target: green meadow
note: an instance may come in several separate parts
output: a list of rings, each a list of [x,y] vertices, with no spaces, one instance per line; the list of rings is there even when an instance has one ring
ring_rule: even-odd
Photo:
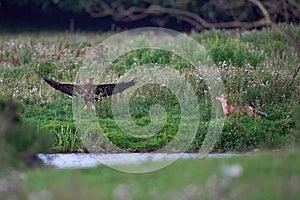
[[[221,152],[230,151],[250,151],[257,148],[264,149],[277,149],[296,144],[299,138],[295,131],[295,115],[294,108],[300,99],[299,88],[299,61],[294,50],[280,35],[270,28],[265,28],[259,31],[244,32],[226,31],[204,31],[191,37],[203,46],[217,67],[222,77],[226,94],[231,102],[236,105],[248,104],[267,113],[267,117],[232,116],[227,118],[224,123],[224,127],[219,139],[213,150]],[[74,124],[72,108],[72,99],[47,85],[43,80],[34,73],[33,69],[40,71],[44,75],[60,81],[74,81],[79,69],[82,68],[89,49],[93,48],[112,34],[75,33],[34,33],[11,34],[1,33],[0,60],[0,96],[8,96],[21,103],[20,116],[22,120],[35,125],[38,130],[46,129],[54,136],[54,142],[51,148],[52,152],[75,152],[83,149],[83,144]],[[164,146],[175,137],[180,125],[181,110],[179,102],[174,93],[167,88],[156,84],[147,84],[136,90],[129,101],[129,110],[132,122],[141,127],[146,126],[152,122],[148,112],[154,104],[158,104],[166,110],[166,118],[164,126],[149,138],[139,138],[129,135],[119,128],[113,117],[110,97],[104,98],[101,103],[96,104],[96,110],[103,133],[118,147],[128,149],[133,152],[146,152],[158,150]],[[177,70],[191,85],[197,97],[199,108],[199,126],[193,141],[187,150],[193,152],[198,151],[205,136],[211,116],[211,98],[207,86],[203,78],[189,62],[169,52],[162,50],[140,49],[126,54],[113,61],[101,78],[101,82],[114,82],[121,76],[139,66],[153,63],[161,68],[166,67]],[[300,29],[298,25],[290,24],[280,25],[297,39]],[[147,38],[136,40],[136,47],[147,42]]]
[[[128,174],[103,166],[85,169],[55,169],[51,167],[35,167],[30,155],[37,153],[59,153],[82,152],[86,148],[81,134],[74,124],[72,99],[47,85],[33,70],[37,70],[46,76],[60,81],[73,82],[79,69],[83,67],[88,50],[95,47],[114,33],[99,34],[93,33],[52,33],[48,32],[11,34],[1,32],[0,55],[0,149],[1,169],[0,178],[1,198],[6,199],[167,199],[300,199],[300,159],[299,154],[300,124],[299,107],[300,91],[299,60],[293,48],[275,31],[270,28],[264,28],[258,31],[243,32],[215,30],[202,32],[190,36],[204,47],[222,76],[226,94],[231,102],[236,105],[249,104],[262,111],[269,113],[267,117],[257,116],[253,118],[245,115],[227,117],[224,122],[223,130],[211,152],[253,152],[249,154],[219,159],[180,159],[171,165],[154,172],[142,174]],[[159,68],[174,69],[190,83],[196,95],[199,113],[196,120],[187,116],[182,116],[180,103],[175,94],[166,87],[158,84],[146,84],[134,91],[129,102],[129,111],[132,124],[127,128],[144,127],[152,123],[151,113],[164,108],[165,115],[163,127],[149,137],[138,137],[126,133],[117,123],[112,110],[113,101],[111,97],[104,98],[101,103],[96,103],[96,126],[90,126],[86,128],[95,132],[99,125],[104,134],[116,147],[133,152],[154,152],[169,144],[176,137],[182,119],[189,120],[189,124],[198,127],[194,137],[187,147],[186,152],[198,152],[207,132],[211,116],[212,97],[204,80],[189,62],[167,51],[150,49],[141,49],[128,53],[113,61],[100,81],[113,82],[126,73],[136,67],[153,63]],[[295,24],[280,24],[299,44],[300,26]],[[31,169],[24,168],[24,163],[19,162],[20,157],[26,160]],[[159,105],[155,111],[152,105]],[[6,169],[10,171],[9,175],[5,175]],[[148,42],[146,38],[141,42]]]

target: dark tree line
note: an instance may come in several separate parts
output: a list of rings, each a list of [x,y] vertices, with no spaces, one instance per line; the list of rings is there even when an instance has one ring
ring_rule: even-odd
[[[149,24],[142,23],[147,20],[156,26],[165,27],[171,20],[175,27],[184,24],[188,24],[191,29],[198,31],[203,29],[222,28],[228,28],[251,29],[266,26],[271,26],[289,42],[297,51],[300,56],[300,47],[291,36],[277,25],[278,22],[300,22],[300,0],[116,0],[112,1],[108,0],[0,0],[0,10],[5,4],[13,7],[24,8],[28,5],[35,5],[42,12],[47,12],[50,8],[70,13],[70,30],[74,30],[72,17],[72,13],[78,14],[84,14],[96,19],[106,18],[105,24],[109,24],[112,22],[107,19],[111,19],[117,23],[129,23],[138,24],[137,21],[145,20],[139,25],[144,26],[149,26]]]
[[[110,16],[116,21],[123,22],[130,22],[152,17],[154,22],[159,26],[163,26],[172,19],[176,19],[178,23],[183,22],[188,23],[196,29],[211,28],[237,28],[241,27],[248,28],[254,28],[265,24],[262,19],[264,15],[256,2],[258,2],[264,6],[273,22],[299,22],[300,18],[300,0],[262,0],[258,1],[250,0],[113,0],[115,1],[107,0],[0,0],[0,4],[7,4],[20,7],[30,4],[38,5],[41,10],[45,12],[51,7],[55,6],[63,12],[83,13],[87,13],[92,17],[98,18]]]

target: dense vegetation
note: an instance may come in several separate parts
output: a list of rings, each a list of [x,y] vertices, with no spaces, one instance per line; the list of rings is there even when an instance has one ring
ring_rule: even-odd
[[[258,117],[252,118],[248,116],[233,116],[226,119],[223,131],[214,151],[247,151],[256,148],[278,148],[293,145],[300,139],[295,130],[295,122],[294,107],[300,100],[300,79],[297,68],[300,63],[295,53],[283,38],[270,28],[266,28],[260,31],[239,33],[223,31],[207,31],[192,36],[196,41],[205,46],[221,73],[225,86],[226,93],[233,104],[252,104],[258,109],[268,112],[267,118]],[[53,151],[66,152],[78,151],[83,149],[83,145],[73,122],[72,103],[71,99],[65,95],[52,89],[37,76],[32,69],[36,69],[46,75],[61,81],[73,81],[79,68],[82,67],[87,49],[94,47],[109,35],[78,34],[56,34],[42,33],[38,35],[29,34],[15,35],[4,34],[1,36],[0,53],[0,78],[1,96],[10,96],[20,101],[23,106],[20,112],[22,120],[36,124],[37,129],[47,128],[55,137],[55,143],[52,148]],[[116,124],[112,114],[110,98],[104,99],[97,111],[101,126],[106,136],[116,145],[121,148],[136,152],[154,151],[163,147],[174,138],[178,129],[180,116],[180,108],[178,101],[172,93],[165,88],[158,85],[148,84],[136,92],[130,103],[130,113],[135,123],[141,126],[149,125],[149,108],[154,104],[158,103],[164,107],[167,113],[166,125],[153,137],[145,138],[137,138],[124,133]],[[199,128],[195,138],[188,150],[197,152],[207,131],[207,124],[210,119],[210,112],[211,100],[205,83],[190,64],[180,58],[162,50],[153,50],[145,49],[131,52],[114,61],[106,73],[103,81],[107,82],[114,81],[126,72],[136,66],[155,62],[159,67],[166,65],[179,71],[192,85],[197,94],[200,109],[199,118]],[[298,25],[281,25],[297,39],[300,29]]]

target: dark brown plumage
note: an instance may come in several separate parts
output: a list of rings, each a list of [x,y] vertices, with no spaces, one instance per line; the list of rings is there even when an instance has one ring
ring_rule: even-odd
[[[35,72],[42,78],[51,86],[57,90],[61,91],[62,92],[71,96],[81,96],[84,100],[86,105],[85,105],[84,109],[87,109],[87,102],[92,103],[92,108],[95,109],[93,102],[96,101],[101,101],[102,98],[108,96],[115,95],[113,94],[119,93],[135,85],[135,82],[136,78],[135,78],[130,81],[126,82],[114,83],[94,84],[93,82],[94,78],[89,78],[87,82],[82,84],[78,84],[69,82],[61,82],[44,76],[40,73],[37,71]]]

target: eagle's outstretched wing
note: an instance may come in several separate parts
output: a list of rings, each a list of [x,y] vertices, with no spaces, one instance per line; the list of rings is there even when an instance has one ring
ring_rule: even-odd
[[[42,78],[51,86],[57,90],[58,90],[62,92],[71,96],[78,96],[76,95],[86,96],[87,99],[90,99],[89,95],[92,93],[99,96],[100,98],[113,95],[114,94],[119,93],[135,85],[135,81],[137,78],[132,79],[131,81],[125,82],[115,83],[93,84],[91,83],[79,84],[64,82],[60,82],[50,78],[47,78],[37,71],[34,71]],[[93,100],[99,100],[99,98],[97,97],[93,97]]]
[[[61,91],[62,92],[71,96],[76,95],[74,94],[73,93],[73,88],[76,87],[76,93],[80,93],[78,84],[71,83],[67,82],[60,82],[50,78],[48,78],[44,76],[40,73],[38,71],[34,71],[42,78],[51,86],[57,90]]]
[[[130,81],[126,82],[112,83],[102,84],[98,84],[96,85],[95,94],[101,96],[101,97],[110,96],[114,94],[119,93],[125,90],[134,85],[135,85],[135,80],[138,78],[135,78]]]

